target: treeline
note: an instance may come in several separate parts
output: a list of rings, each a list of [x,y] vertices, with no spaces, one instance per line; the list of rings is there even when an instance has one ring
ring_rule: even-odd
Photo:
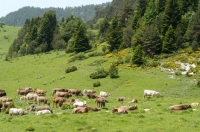
[[[52,7],[48,8],[30,7],[29,6],[25,7],[22,8],[16,11],[10,13],[5,16],[0,18],[0,22],[3,22],[7,24],[8,25],[23,26],[26,19],[30,19],[34,17],[41,17],[43,16],[45,12],[51,11],[51,10],[56,12],[56,16],[58,20],[62,20],[63,17],[66,18],[70,17],[72,15],[79,17],[85,22],[92,19],[95,15],[95,11],[94,10],[96,6],[98,6],[102,8],[105,8],[109,3],[109,2],[107,3],[103,3],[99,5],[94,5],[94,4],[82,6],[72,7],[66,7],[65,9],[61,8],[56,8]]]
[[[176,52],[177,50],[186,48],[191,46],[194,51],[199,47],[200,41],[200,29],[199,31],[200,23],[200,11],[199,0],[142,0],[113,0],[111,4],[104,8],[97,6],[95,8],[95,18],[84,24],[80,18],[73,16],[69,17],[58,22],[56,22],[56,17],[51,11],[44,14],[51,14],[55,17],[54,19],[55,23],[47,28],[45,28],[46,24],[43,24],[45,16],[32,19],[27,26],[28,21],[19,33],[19,37],[14,42],[9,51],[9,55],[17,54],[21,54],[23,55],[44,52],[54,49],[64,49],[68,52],[82,52],[87,50],[94,46],[98,42],[107,42],[110,46],[108,47],[110,52],[127,48],[133,48],[132,62],[139,65],[144,63],[144,58],[149,57],[153,57],[160,54],[168,54]],[[51,28],[51,36],[44,36],[49,33],[48,28]],[[26,49],[24,54],[21,53],[23,48]],[[30,45],[36,45],[33,49]],[[42,25],[46,31],[42,32],[43,30]],[[99,34],[95,34],[96,29]]]

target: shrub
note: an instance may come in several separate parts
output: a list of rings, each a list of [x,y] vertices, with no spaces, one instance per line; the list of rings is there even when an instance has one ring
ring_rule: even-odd
[[[200,80],[197,81],[197,86],[200,87]]]
[[[71,66],[73,67],[69,67],[64,71],[67,73],[73,72],[77,70],[77,67],[75,66]]]
[[[32,131],[36,130],[32,127],[28,127],[27,129],[26,127],[26,131]]]
[[[90,78],[94,79],[103,78],[107,78],[105,77],[109,74],[108,73],[105,69],[104,71],[104,68],[100,68],[96,70],[96,72],[91,74],[90,77]]]
[[[129,63],[131,59],[131,55],[127,54],[125,57],[125,61],[124,59],[125,63]]]
[[[90,57],[101,56],[103,55],[103,53],[97,52],[93,52],[87,55]]]
[[[93,83],[93,87],[97,87],[101,86],[100,82],[98,81],[97,81]]]
[[[115,66],[114,62],[110,67],[109,71],[110,77],[111,78],[118,78],[118,70],[117,66]]]

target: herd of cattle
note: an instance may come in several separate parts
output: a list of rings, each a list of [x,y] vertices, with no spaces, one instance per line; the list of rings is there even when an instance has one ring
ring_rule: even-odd
[[[108,101],[107,102],[107,97],[111,96],[111,94],[103,91],[101,91],[99,95],[96,95],[96,91],[94,90],[88,90],[84,89],[83,91],[75,89],[68,89],[68,90],[61,88],[54,88],[51,93],[53,106],[52,107],[60,107],[64,106],[67,108],[73,108],[72,112],[73,114],[78,113],[86,113],[89,111],[98,111],[105,107],[105,105]],[[29,111],[35,111],[36,116],[37,115],[54,113],[53,112],[52,108],[50,106],[51,102],[45,96],[47,92],[46,90],[38,89],[39,88],[32,89],[31,87],[27,87],[25,88],[21,88],[17,90],[17,95],[20,96],[20,100],[25,100],[28,106],[28,103],[29,105],[31,100],[34,102],[25,109],[19,108],[15,108],[12,98],[4,97],[2,97],[7,95],[5,91],[6,90],[0,90],[0,107],[1,111],[3,111],[7,110],[10,116],[11,115],[24,115],[29,113]],[[113,108],[112,111],[113,113],[117,112],[123,114],[128,114],[128,111],[138,109],[137,105],[131,106],[127,105],[129,106],[121,106],[117,108]],[[192,108],[192,106],[199,106],[199,102],[194,102],[194,103],[186,105],[174,105],[169,107],[168,110],[184,110],[190,108]],[[97,107],[92,107],[87,105],[86,101],[81,101],[80,99],[74,98],[76,99],[73,98],[69,101],[65,100],[71,97],[77,97],[79,96],[87,96],[89,100],[90,99],[95,99],[95,100]],[[152,90],[144,90],[144,99],[148,96],[153,97],[157,97],[162,96],[159,92]],[[116,100],[120,102],[121,102],[125,101],[125,97],[120,97]],[[138,99],[133,99],[130,103],[138,103]],[[149,111],[149,109],[144,109],[145,111]],[[42,102],[44,105],[40,106]]]

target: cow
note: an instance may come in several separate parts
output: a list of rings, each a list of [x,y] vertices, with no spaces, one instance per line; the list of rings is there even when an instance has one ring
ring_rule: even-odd
[[[66,99],[67,98],[59,97],[54,97],[53,100],[53,108],[54,106],[54,102],[56,104],[56,108],[57,108],[57,104],[59,104],[59,107],[61,107],[64,101],[65,103]]]
[[[82,101],[84,102],[77,102],[73,103],[73,106],[76,107],[81,107],[86,106],[86,101]]]
[[[72,94],[68,92],[56,92],[56,96],[59,97],[63,97],[67,98],[72,97]]]
[[[21,108],[10,108],[9,110],[9,114],[10,116],[15,115],[24,115],[29,113]]]
[[[47,92],[46,90],[42,90],[42,89],[35,88],[34,91],[37,95],[41,96],[45,96]]]
[[[147,96],[153,96],[151,97],[157,96],[157,97],[161,96],[160,92],[158,92],[154,90],[144,90],[144,98]]]
[[[52,89],[52,96],[54,96],[54,95],[56,92],[65,92],[66,90],[64,88],[54,88],[54,89]],[[67,91],[68,91],[68,90]]]
[[[34,100],[36,103],[36,100],[38,96],[36,93],[28,93],[26,96],[27,105],[29,100]]]
[[[111,96],[111,94],[103,91],[100,92],[100,97],[107,97]]]
[[[5,96],[7,95],[5,91],[5,90],[0,89],[0,97]]]
[[[49,114],[53,113],[49,110],[40,110],[35,112],[36,115],[45,114]]]
[[[46,104],[50,106],[50,102],[48,102],[48,99],[46,97],[42,96],[37,96],[36,100],[38,105],[40,105],[40,102],[44,102],[42,103]]]
[[[119,102],[121,102],[125,101],[125,97],[120,97],[116,100]]]
[[[136,99],[134,99],[130,102],[128,103],[138,103],[138,100]]]
[[[2,104],[1,110],[3,111],[7,109],[8,108],[14,107],[14,103],[12,102],[4,102],[6,103]]]
[[[25,109],[29,111],[34,111],[47,110],[51,111],[51,113],[53,113],[52,109],[48,106],[36,106],[33,104],[29,106]]]
[[[113,108],[112,112],[115,113],[113,112],[117,112],[123,114],[128,114],[129,109],[130,110],[134,110],[138,109],[137,105],[133,106],[121,106],[117,108]]]
[[[32,88],[30,87],[26,87],[28,88],[21,88],[17,90],[17,95],[27,95],[28,93],[32,92]]]
[[[73,95],[80,96],[81,92],[81,90],[73,89],[68,89],[68,92],[72,94]]]
[[[0,97],[0,102],[12,102],[14,100],[12,98]]]
[[[187,105],[181,104],[183,105],[174,105],[169,107],[168,110],[186,110],[190,108],[192,108],[192,106],[191,105]]]
[[[95,102],[97,103],[97,107],[101,107],[99,108],[105,107],[106,99],[103,97],[100,97],[96,98]]]
[[[94,94],[87,94],[87,97],[90,99],[95,99],[99,97],[100,96],[98,96]]]
[[[86,106],[89,112],[90,111],[100,111],[102,109],[100,108],[93,107],[87,106]]]
[[[191,103],[192,108],[194,106],[199,106],[199,103],[198,102],[195,102]]]
[[[22,96],[21,95],[20,100],[26,100],[26,96],[24,96],[26,95]]]
[[[87,113],[88,111],[87,107],[77,107],[72,110],[72,114],[81,113]]]
[[[68,102],[66,101],[62,103],[62,106],[66,106],[64,107],[68,109],[74,108],[73,107],[74,102]]]
[[[83,95],[87,96],[88,94],[92,94],[97,93],[95,92],[97,91],[93,90],[84,89],[83,91]]]

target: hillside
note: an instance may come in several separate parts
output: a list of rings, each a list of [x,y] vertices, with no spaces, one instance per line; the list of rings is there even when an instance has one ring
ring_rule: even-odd
[[[10,13],[5,16],[0,18],[0,22],[3,22],[7,24],[8,25],[23,26],[26,19],[30,19],[34,17],[39,17],[43,16],[45,12],[47,12],[51,10],[56,12],[57,18],[59,21],[63,18],[67,18],[71,15],[82,18],[83,21],[85,22],[92,19],[95,15],[95,6],[99,6],[103,8],[105,8],[109,3],[109,2],[107,3],[103,3],[99,5],[94,5],[94,4],[82,6],[74,7],[67,7],[67,5],[66,4],[66,8],[57,8],[53,7],[47,8],[31,7],[29,6],[21,8],[16,11]]]

